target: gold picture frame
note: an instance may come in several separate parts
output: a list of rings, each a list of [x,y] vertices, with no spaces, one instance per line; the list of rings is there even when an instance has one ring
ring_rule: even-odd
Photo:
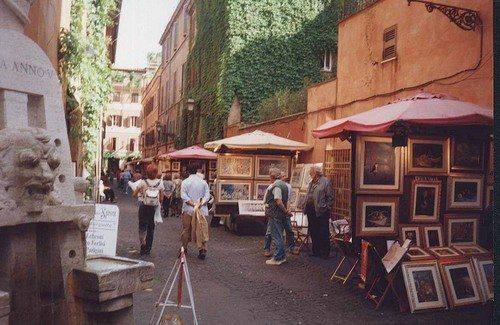
[[[219,203],[236,203],[241,200],[251,200],[252,188],[252,181],[240,180],[219,180],[217,183],[217,197]]]
[[[444,246],[444,240],[443,236],[442,227],[439,223],[435,225],[425,225],[420,227],[422,227],[423,237],[424,246],[428,248],[435,247],[439,247]]]
[[[476,272],[479,282],[482,294],[483,300],[484,302],[494,299],[494,264],[493,260],[490,255],[489,257],[476,257],[472,258],[472,262]]]
[[[356,140],[356,187],[357,193],[370,194],[383,193],[400,194],[402,190],[403,171],[401,169],[401,148],[392,148],[392,139],[388,137],[366,136],[359,136]]]
[[[407,149],[408,153],[407,162],[407,169],[409,174],[437,174],[442,175],[447,174],[448,168],[448,163],[449,143],[446,139],[414,138],[410,138],[408,141],[408,145]]]
[[[218,156],[217,164],[218,168],[218,178],[252,178],[254,169],[253,160],[254,162],[253,156],[249,155],[241,155],[226,154]]]
[[[411,187],[410,210],[410,222],[423,222],[430,223],[439,221],[441,196],[441,181],[426,181],[413,179]]]
[[[447,214],[445,217],[446,224],[447,242],[449,246],[455,245],[470,244],[477,244],[478,232],[479,221],[479,217],[474,215],[468,215]]]
[[[399,198],[395,196],[391,197],[367,196],[357,196],[356,236],[372,237],[385,236],[393,236],[397,234],[398,226]]]
[[[482,209],[483,199],[483,188],[484,184],[482,175],[472,175],[460,175],[448,177],[447,192],[447,209],[471,209],[478,210]]]
[[[474,268],[470,261],[465,261],[440,261],[439,264],[443,281],[447,295],[448,301],[451,307],[455,307],[473,304],[481,302],[481,298],[479,284],[475,274]]]
[[[267,155],[263,156],[256,156],[255,165],[255,170],[254,174],[256,179],[269,179],[269,169],[273,167],[277,168],[281,171],[285,173],[285,178],[289,178],[289,172],[290,168],[291,158],[287,156],[280,156]]]
[[[296,166],[292,168],[290,179],[290,185],[294,188],[301,188],[303,176],[305,169],[303,165],[296,165]]]
[[[401,243],[404,243],[406,239],[410,239],[411,241],[410,246],[421,246],[421,240],[420,227],[417,225],[404,224],[400,224],[399,227],[399,232]]]
[[[171,170],[175,172],[179,172],[181,168],[181,163],[179,162],[171,162]]]

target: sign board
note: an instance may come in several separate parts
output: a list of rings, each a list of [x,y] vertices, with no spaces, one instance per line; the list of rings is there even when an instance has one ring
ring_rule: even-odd
[[[90,224],[86,234],[87,255],[100,255],[115,256],[116,252],[118,228],[119,216],[119,210],[116,205],[100,204],[95,204],[95,215]]]

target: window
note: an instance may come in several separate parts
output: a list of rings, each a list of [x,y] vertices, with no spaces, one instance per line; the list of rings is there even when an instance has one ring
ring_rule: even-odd
[[[120,127],[122,124],[122,117],[119,115],[112,115],[111,118],[111,126],[116,126]]]
[[[134,150],[135,152],[135,141],[136,143],[135,139],[130,139],[129,146],[129,151],[133,152]]]
[[[114,93],[113,94],[113,102],[120,102],[121,100],[121,94],[120,92],[116,92]]]
[[[154,105],[154,97],[153,97],[149,99],[144,108],[144,116],[146,117],[152,112]]]
[[[114,150],[112,151],[116,150],[116,146],[117,140],[116,138],[112,138],[111,141],[111,150]]]
[[[183,24],[183,35],[184,37],[188,35],[189,31],[189,23],[190,19],[189,12],[187,4],[184,9]]]
[[[394,25],[384,30],[383,37],[383,44],[382,61],[385,61],[396,57],[396,45],[397,29],[396,25]]]
[[[177,48],[177,44],[178,45],[177,41],[178,35],[178,25],[177,21],[175,21],[172,26],[172,32],[173,46],[174,52]]]
[[[170,36],[166,39],[166,60],[169,60],[171,56],[171,42],[172,40]]]
[[[186,61],[182,66],[181,73],[181,87],[180,91],[181,93],[181,97],[183,97],[184,91],[185,93],[186,83],[186,63],[187,65]]]
[[[173,75],[172,92],[172,104],[178,103],[177,102],[177,71],[175,71]]]
[[[130,127],[139,127],[139,123],[138,118],[137,116],[131,116],[129,119],[130,123]]]
[[[139,95],[138,93],[132,93],[132,100],[131,98],[132,103],[138,103]]]
[[[325,71],[331,72],[332,71],[333,59],[333,54],[331,50],[328,50],[324,52],[323,59],[323,66],[322,70]]]
[[[164,110],[167,111],[169,109],[170,105],[170,92],[169,94],[170,88],[170,83],[168,80],[165,86],[165,106]]]

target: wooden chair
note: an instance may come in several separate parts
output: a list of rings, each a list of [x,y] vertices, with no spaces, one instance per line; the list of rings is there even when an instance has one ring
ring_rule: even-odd
[[[390,292],[392,292],[398,303],[400,311],[404,312],[407,310],[404,297],[400,295],[394,285],[398,275],[401,271],[402,258],[389,274],[382,262],[382,258],[376,249],[376,248],[370,245],[371,255],[371,262],[372,272],[375,272],[375,276],[371,285],[365,296],[365,298],[371,301],[375,304],[375,310],[378,310],[385,300]],[[381,290],[380,297],[377,292],[377,288]]]
[[[357,252],[355,248],[353,243],[348,240],[345,240],[344,234],[339,234],[333,238],[336,248],[340,251],[343,256],[340,262],[339,262],[330,278],[331,281],[338,280],[342,281],[342,284],[346,284],[359,262],[360,258],[359,252]],[[347,274],[343,275],[341,273],[341,268],[345,262],[348,266],[349,270]]]
[[[310,239],[310,237],[308,229],[307,218],[305,214],[302,214],[294,213],[294,220],[291,220],[292,228],[292,229],[296,235],[296,242],[298,247],[299,253],[301,252],[303,247],[310,249],[309,245]],[[303,216],[299,219],[298,216]]]

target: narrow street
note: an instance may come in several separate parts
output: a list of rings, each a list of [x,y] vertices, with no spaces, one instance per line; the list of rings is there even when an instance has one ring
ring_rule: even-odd
[[[364,292],[356,287],[355,283],[344,285],[330,282],[329,277],[335,264],[336,258],[325,261],[308,257],[305,251],[298,257],[292,257],[283,265],[276,267],[265,266],[261,250],[264,237],[252,236],[239,237],[226,231],[223,227],[211,228],[208,256],[204,262],[197,259],[194,247],[190,247],[188,262],[195,298],[199,324],[280,324],[385,323],[448,323],[487,324],[492,323],[492,305],[464,307],[454,311],[430,311],[416,314],[400,313],[396,305],[389,301],[379,312],[374,310],[372,304],[363,297]],[[180,219],[170,218],[155,228],[155,237],[152,254],[144,259],[153,262],[156,268],[153,289],[135,294],[135,318],[138,324],[148,324],[154,304],[174,263],[179,245]],[[137,208],[132,198],[126,197],[117,190],[118,205],[120,209],[120,219],[117,255],[137,259],[141,259],[137,250]],[[190,324],[190,319],[183,311],[182,317],[185,324]]]

